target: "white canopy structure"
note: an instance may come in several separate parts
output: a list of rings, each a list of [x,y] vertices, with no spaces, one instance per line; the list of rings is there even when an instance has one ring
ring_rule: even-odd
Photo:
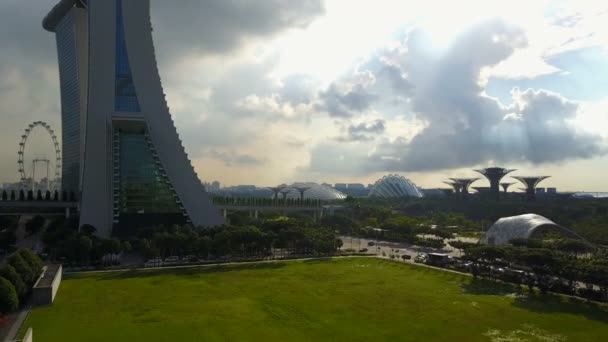
[[[533,234],[551,230],[558,232],[568,237],[572,238],[583,239],[581,236],[570,230],[565,228],[542,216],[535,214],[526,214],[516,216],[501,218],[492,225],[479,242],[492,245],[499,245],[506,244],[511,240],[519,238],[529,239]]]

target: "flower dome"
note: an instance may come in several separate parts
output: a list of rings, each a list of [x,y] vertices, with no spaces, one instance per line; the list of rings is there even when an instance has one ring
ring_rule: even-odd
[[[307,182],[303,183],[295,183],[286,187],[286,189],[291,189],[291,191],[287,194],[287,198],[294,199],[300,199],[300,190],[304,191],[304,199],[312,199],[329,201],[330,200],[344,200],[347,196],[343,193],[330,187],[324,185],[320,185],[316,183]]]
[[[422,192],[418,189],[414,183],[402,176],[394,174],[395,175],[387,175],[376,181],[369,195],[371,197],[393,198],[410,197],[418,198],[423,197]]]

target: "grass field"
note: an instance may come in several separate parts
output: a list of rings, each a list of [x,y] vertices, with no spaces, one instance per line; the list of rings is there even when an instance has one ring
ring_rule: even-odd
[[[349,258],[345,259],[268,263],[183,269],[86,274],[65,277],[53,307],[34,309],[24,326],[33,326],[35,342],[70,341],[312,341],[545,341],[608,341],[608,308],[554,296],[524,298],[516,296],[512,287],[473,279],[466,276],[374,258]]]

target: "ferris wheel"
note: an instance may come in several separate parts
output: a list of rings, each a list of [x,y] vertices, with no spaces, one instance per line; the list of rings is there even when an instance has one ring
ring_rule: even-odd
[[[28,125],[21,137],[21,142],[19,143],[18,162],[21,185],[24,188],[29,188],[27,183],[28,179],[25,167],[24,159],[25,151],[25,147],[29,136],[35,127],[41,127],[49,134],[55,149],[55,156],[54,179],[55,181],[61,177],[61,153],[58,141],[53,129],[46,122],[40,121],[36,121]],[[36,161],[42,161],[40,160],[34,160],[34,168]]]

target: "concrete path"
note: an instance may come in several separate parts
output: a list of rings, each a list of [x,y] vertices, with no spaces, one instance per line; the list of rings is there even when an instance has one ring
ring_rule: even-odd
[[[31,310],[31,303],[28,302],[26,306],[17,312],[13,313],[10,318],[11,324],[10,328],[4,337],[3,341],[7,342],[16,340],[18,332],[29,314]]]

